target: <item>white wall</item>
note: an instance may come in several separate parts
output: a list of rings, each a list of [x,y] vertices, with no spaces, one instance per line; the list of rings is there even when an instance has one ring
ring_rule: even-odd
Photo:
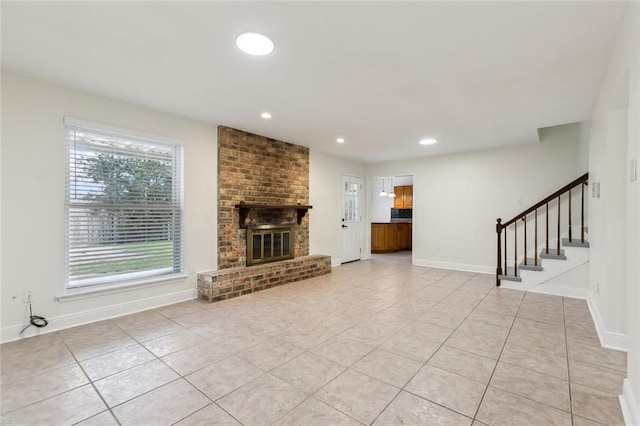
[[[554,294],[567,297],[586,298],[586,294],[589,280],[589,262],[587,261],[562,273],[558,274],[552,278],[532,288],[528,288],[527,291],[548,294]],[[579,248],[565,248],[568,260],[576,257],[569,254],[567,249],[583,250]],[[522,271],[523,277],[526,272],[535,273],[532,271]],[[546,263],[545,270],[549,269]],[[588,254],[583,251],[583,256]]]
[[[15,340],[25,321],[26,306],[22,299],[24,290],[32,290],[35,312],[48,318],[51,324],[45,329],[28,328],[25,337],[192,298],[196,295],[196,272],[217,269],[217,134],[215,125],[199,122],[38,80],[3,70],[2,77],[2,94],[1,197],[2,211],[1,306],[0,341]],[[64,294],[63,274],[64,254],[64,180],[65,154],[63,122],[65,116],[178,140],[184,143],[185,198],[185,278],[177,281],[59,302],[56,297]],[[310,157],[310,202],[314,207],[310,212],[310,253],[330,254],[337,264],[340,258],[341,174],[361,176],[364,184],[364,165],[311,150]]]
[[[393,186],[400,186],[413,185],[413,176],[408,175],[410,176],[392,176]]]
[[[598,307],[600,317],[606,320],[606,324],[599,324],[601,333],[608,335],[616,334],[626,336],[627,332],[625,301],[626,297],[624,240],[625,236],[625,181],[627,176],[626,169],[626,108],[616,108],[607,112],[605,121],[595,120],[592,125],[592,136],[590,169],[593,173],[593,182],[600,182],[600,198],[590,198],[590,220],[591,225],[590,236],[591,251],[594,261],[591,265],[589,285],[591,301]],[[612,342],[611,337],[603,336],[608,345],[626,348],[626,342],[622,341]]]
[[[23,300],[23,290],[30,289],[34,298],[34,312],[50,319],[50,325],[41,331],[49,331],[195,297],[196,275],[192,271],[216,269],[217,225],[217,140],[216,127],[126,103],[2,71],[2,187],[1,332],[1,341],[14,340],[25,321],[26,306]],[[185,272],[189,276],[178,281],[113,293],[106,293],[78,300],[57,301],[56,296],[63,295],[65,147],[63,124],[64,116],[179,140],[184,143],[185,249]],[[37,330],[32,327],[25,332],[25,336],[33,335]]]
[[[389,197],[379,196],[379,194],[383,188],[383,180],[384,182],[384,190],[388,193],[393,190],[393,178],[389,177],[380,178],[376,177],[369,179],[369,191],[370,201],[368,207],[370,222],[374,223],[390,223],[391,215],[390,215],[393,204],[393,198]]]
[[[603,81],[592,116],[590,138],[589,172],[593,180],[601,181],[601,199],[590,199],[590,221],[592,248],[590,267],[590,304],[603,344],[614,347],[626,347],[628,351],[628,368],[621,403],[627,424],[640,425],[640,261],[640,181],[631,182],[629,178],[630,160],[640,158],[640,3],[630,1]]]
[[[413,223],[414,227],[413,252],[415,264],[495,273],[496,238],[495,229],[496,218],[508,219],[586,172],[582,126],[577,124],[548,128],[542,141],[528,144],[495,149],[369,165],[366,174],[375,176],[413,173],[414,179]],[[515,199],[520,199],[522,204],[516,204]]]
[[[343,195],[343,190],[341,186],[341,175],[361,176],[364,190],[361,197],[363,208],[365,203],[366,183],[363,164],[326,154],[312,149],[310,153],[310,165],[309,186],[310,204],[314,207],[309,211],[310,229],[310,254],[318,254],[331,255],[333,266],[340,264],[341,248],[341,222]],[[363,223],[363,254],[367,243],[364,239],[364,220]]]

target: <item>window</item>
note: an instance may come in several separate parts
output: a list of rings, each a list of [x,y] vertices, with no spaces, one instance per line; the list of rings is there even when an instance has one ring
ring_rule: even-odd
[[[181,144],[144,136],[65,118],[67,164],[66,201],[66,260],[65,281],[67,288],[113,283],[183,272],[183,241],[182,148]]]

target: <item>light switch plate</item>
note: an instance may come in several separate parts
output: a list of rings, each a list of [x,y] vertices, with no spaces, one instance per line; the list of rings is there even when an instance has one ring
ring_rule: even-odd
[[[592,182],[592,198],[600,198],[600,182]]]
[[[630,162],[630,182],[633,182],[637,180],[637,161],[636,159],[632,159]]]

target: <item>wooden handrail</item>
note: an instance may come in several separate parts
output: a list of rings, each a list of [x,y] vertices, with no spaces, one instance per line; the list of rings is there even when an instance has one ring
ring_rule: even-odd
[[[520,219],[539,208],[547,203],[563,194],[573,188],[588,181],[588,173],[586,173],[547,197],[535,204],[531,207],[514,216],[512,219],[501,224],[502,228],[505,228]]]

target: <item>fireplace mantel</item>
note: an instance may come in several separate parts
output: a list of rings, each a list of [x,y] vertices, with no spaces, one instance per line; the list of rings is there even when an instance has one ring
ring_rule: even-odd
[[[297,211],[297,224],[300,225],[303,218],[309,209],[313,209],[311,205],[304,205],[296,204],[292,205],[282,204],[251,204],[243,202],[235,205],[234,207],[239,210],[239,228],[246,228],[246,217],[251,209],[278,210],[288,210],[292,209]]]

